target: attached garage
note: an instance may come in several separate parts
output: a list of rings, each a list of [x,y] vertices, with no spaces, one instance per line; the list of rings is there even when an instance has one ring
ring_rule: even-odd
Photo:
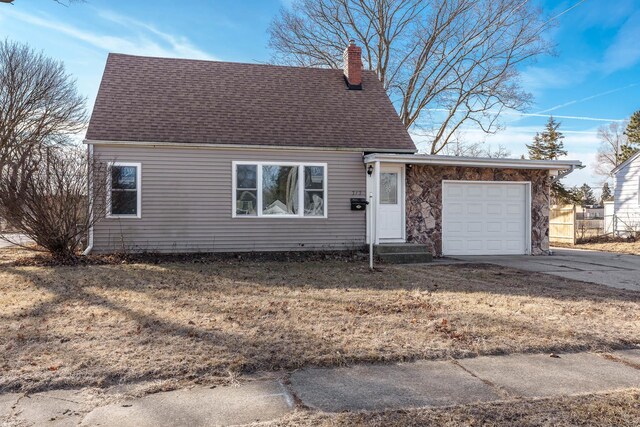
[[[442,181],[442,255],[529,254],[531,249],[530,240],[531,233],[530,216],[530,182],[464,181]]]
[[[379,154],[366,155],[364,159],[368,175],[366,195],[373,195],[373,209],[367,210],[367,224],[372,224],[371,229],[367,228],[367,241],[372,239],[374,244],[383,244],[389,241],[423,244],[434,256],[544,254],[549,253],[549,223],[550,185],[554,178],[564,176],[582,164],[578,161],[546,161],[515,159],[500,159],[431,155]],[[396,204],[402,208],[390,213],[388,194],[401,194]],[[393,240],[388,239],[390,230],[394,231]],[[393,172],[398,179],[388,179]],[[399,222],[395,228],[389,225],[395,221]]]

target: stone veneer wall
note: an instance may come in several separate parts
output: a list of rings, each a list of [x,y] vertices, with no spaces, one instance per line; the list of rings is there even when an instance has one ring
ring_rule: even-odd
[[[502,169],[458,167],[443,167],[423,165],[413,165],[406,168],[406,225],[407,241],[428,245],[432,253],[436,256],[442,255],[442,229],[441,224],[442,202],[442,180],[507,181],[531,181],[532,199],[532,234],[531,239],[533,255],[547,254],[549,249],[549,187],[548,172],[544,170]]]

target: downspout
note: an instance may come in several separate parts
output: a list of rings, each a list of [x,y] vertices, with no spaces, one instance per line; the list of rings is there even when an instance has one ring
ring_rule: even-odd
[[[88,256],[93,249],[94,243],[94,231],[93,222],[94,218],[93,199],[93,181],[92,177],[93,169],[93,144],[88,144],[88,186],[89,208],[90,224],[89,232],[88,245],[81,255]]]
[[[578,169],[582,169],[586,166],[582,165],[576,167],[575,165],[570,165],[570,168],[562,171],[558,171],[558,173],[556,176],[552,176],[551,179],[551,183],[555,182],[565,177],[571,173],[577,168]]]

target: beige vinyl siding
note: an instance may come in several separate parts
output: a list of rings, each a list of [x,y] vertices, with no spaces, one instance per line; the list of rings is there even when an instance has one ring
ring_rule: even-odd
[[[364,197],[366,173],[360,152],[247,149],[212,149],[99,145],[94,145],[94,154],[102,161],[141,162],[142,203],[140,219],[105,218],[94,227],[94,250],[98,252],[118,251],[209,252],[274,251],[347,249],[363,246],[365,238],[365,212],[350,211],[350,197]],[[232,161],[257,161],[327,163],[328,182],[327,189],[328,218],[275,218],[271,217],[253,218],[232,218]],[[354,192],[361,192],[360,196],[353,196]]]
[[[617,231],[621,232],[625,232],[633,230],[637,231],[640,230],[640,157],[632,161],[616,173],[614,179],[614,211],[617,218]]]

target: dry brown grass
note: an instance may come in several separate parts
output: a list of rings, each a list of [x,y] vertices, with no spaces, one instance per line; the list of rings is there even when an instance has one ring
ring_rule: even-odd
[[[546,399],[516,401],[441,408],[416,409],[365,413],[348,413],[331,415],[301,412],[267,424],[271,427],[308,426],[328,427],[333,426],[357,427],[362,426],[374,427],[471,426],[504,427],[550,426],[559,427],[566,426],[635,427],[640,425],[640,390],[613,393]]]
[[[360,362],[378,362],[523,352],[557,352],[577,350],[606,350],[640,345],[640,294],[554,277],[483,265],[453,265],[385,266],[372,274],[364,263],[332,261],[294,262],[245,262],[229,261],[204,264],[180,263],[82,266],[76,267],[14,267],[8,261],[12,258],[6,251],[0,273],[0,390],[40,390],[64,387],[104,386],[150,380],[167,380],[178,386],[203,382],[216,382],[235,374],[266,370],[292,369],[310,365],[332,366]]]
[[[640,255],[640,241],[630,242],[632,241],[613,241],[609,242],[589,243],[581,243],[572,247],[579,249],[586,249],[591,250],[611,252],[618,253],[636,255]]]

